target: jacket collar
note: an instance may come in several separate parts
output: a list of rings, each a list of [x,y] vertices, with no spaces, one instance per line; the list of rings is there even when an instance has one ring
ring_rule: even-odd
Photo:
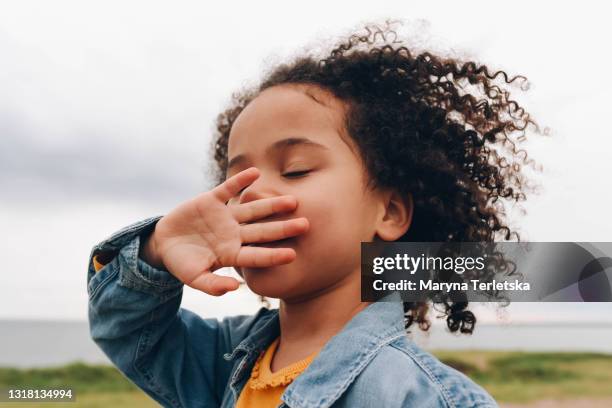
[[[338,334],[331,338],[304,372],[295,379],[287,388],[281,399],[288,405],[295,408],[324,407],[329,407],[338,399],[367,365],[375,356],[381,347],[404,335],[405,335],[403,306],[400,300],[388,298],[384,301],[372,303],[352,318]]]
[[[327,408],[337,400],[374,357],[381,347],[404,335],[405,335],[403,306],[397,293],[393,293],[383,300],[370,304],[350,320],[339,333],[331,338],[303,373],[298,376],[287,388],[282,396],[282,400],[292,408],[307,408],[314,407]],[[237,397],[240,384],[255,359],[280,333],[278,309],[267,311],[257,328],[236,347],[232,353],[224,356],[228,360],[235,359],[240,351],[246,354],[231,379],[231,387]]]

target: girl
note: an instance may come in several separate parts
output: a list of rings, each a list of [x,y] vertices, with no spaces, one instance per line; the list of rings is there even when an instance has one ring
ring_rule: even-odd
[[[233,105],[218,117],[215,153],[219,179],[216,187],[181,204],[166,215],[149,218],[124,228],[92,248],[88,273],[89,317],[92,338],[128,378],[165,407],[493,407],[498,405],[480,386],[418,347],[407,337],[405,329],[414,324],[428,330],[427,303],[360,302],[360,241],[490,241],[512,237],[503,217],[503,201],[525,199],[521,168],[527,157],[516,153],[517,136],[533,121],[496,81],[501,74],[506,85],[514,82],[502,71],[491,74],[485,65],[442,58],[426,52],[415,55],[398,41],[386,41],[393,29],[366,27],[367,34],[351,36],[320,60],[309,54],[271,71],[257,88],[234,96]],[[279,310],[260,309],[255,315],[206,320],[180,306],[183,284],[217,297],[240,287],[236,278],[214,274],[220,267],[234,267],[255,294],[281,299]],[[441,303],[449,330],[471,333],[476,319],[463,303]]]

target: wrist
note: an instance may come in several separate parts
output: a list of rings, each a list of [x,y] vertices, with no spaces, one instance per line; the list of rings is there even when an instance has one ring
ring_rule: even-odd
[[[159,256],[156,243],[153,229],[152,231],[149,231],[142,235],[141,236],[141,243],[139,253],[139,258],[151,266],[157,269],[165,270],[164,264]]]

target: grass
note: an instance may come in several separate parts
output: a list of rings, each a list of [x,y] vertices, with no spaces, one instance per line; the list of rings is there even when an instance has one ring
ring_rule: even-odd
[[[486,389],[499,402],[527,402],[544,399],[601,398],[612,398],[612,355],[596,353],[557,353],[470,351],[455,352],[445,351],[433,351],[434,355],[447,364],[463,372]]]
[[[17,403],[0,403],[0,407],[49,408],[74,408],[78,407],[95,408],[150,408],[159,407],[159,405],[141,391],[123,392],[125,391],[119,391],[115,392],[89,392],[82,394],[77,394],[75,402],[41,402],[37,403],[33,402]]]
[[[578,398],[612,398],[612,355],[595,353],[544,353],[522,352],[470,351],[441,351],[432,351],[440,360],[466,374],[492,394],[498,402],[511,402],[522,403],[545,399],[560,400]],[[128,407],[141,408],[158,406],[155,402],[131,383],[113,367],[109,366],[74,363],[62,367],[30,369],[0,368],[0,388],[37,388],[70,387],[74,389],[77,403],[27,403],[29,407],[49,408],[54,407]],[[13,403],[0,403],[0,406],[17,406]]]
[[[68,365],[59,367],[28,369],[0,368],[0,388],[28,388],[32,389],[41,388],[46,389],[68,387],[73,388],[75,395],[76,402],[42,402],[38,403],[28,402],[19,404],[13,403],[0,403],[0,407],[9,407],[21,406],[47,408],[58,407],[73,408],[77,407],[98,408],[115,407],[119,408],[124,407],[137,408],[156,407],[160,406],[124,377],[118,370],[111,366],[101,365],[90,365],[82,363],[73,363]]]
[[[34,388],[72,387],[77,394],[87,392],[93,392],[138,391],[137,387],[130,382],[114,367],[105,365],[90,365],[82,363],[74,363],[64,366],[49,368],[22,369],[10,368],[0,368],[0,387]]]

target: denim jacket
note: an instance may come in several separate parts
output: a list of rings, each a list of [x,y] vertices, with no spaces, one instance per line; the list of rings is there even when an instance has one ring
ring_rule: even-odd
[[[89,260],[87,280],[90,331],[92,338],[122,373],[159,403],[168,407],[233,407],[250,374],[256,358],[279,334],[278,310],[261,309],[254,315],[229,317],[221,320],[202,317],[181,307],[183,283],[166,271],[153,268],[138,257],[141,234],[153,228],[160,215],[129,225],[93,247]],[[280,407],[310,408],[315,407],[449,407],[458,408],[498,406],[486,391],[467,377],[416,346],[406,335],[403,325],[403,308],[400,302],[378,302],[370,305],[357,314],[338,334],[332,337],[307,368],[285,390]],[[96,274],[92,261],[95,254],[106,255],[110,261]]]

